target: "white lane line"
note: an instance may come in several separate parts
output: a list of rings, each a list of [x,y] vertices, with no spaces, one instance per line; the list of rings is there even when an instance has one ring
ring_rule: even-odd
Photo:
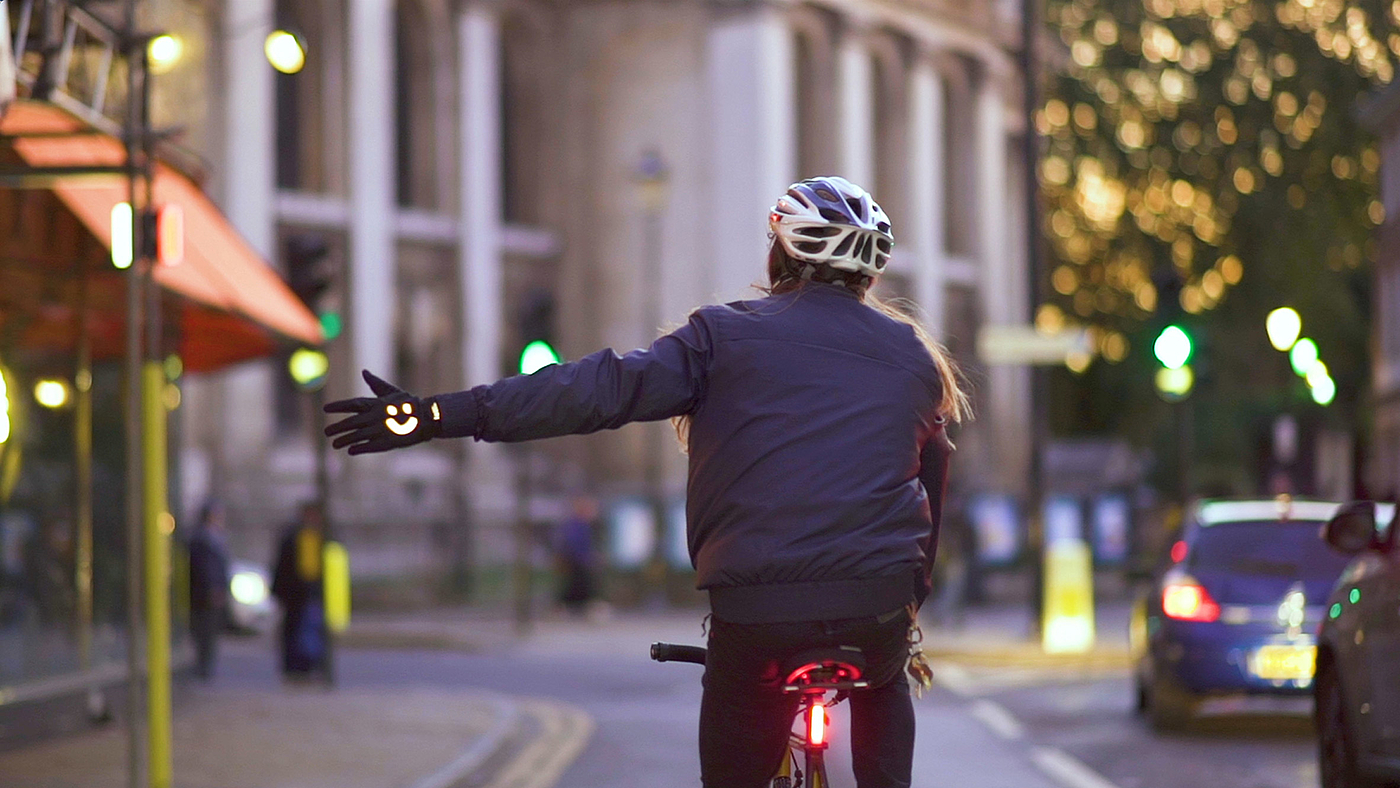
[[[1084,763],[1060,749],[1051,747],[1034,747],[1031,752],[1032,761],[1043,772],[1066,788],[1119,788],[1115,784],[1105,778]]]
[[[969,672],[961,666],[954,663],[943,661],[935,661],[930,664],[930,669],[936,681],[941,685],[955,694],[965,697],[976,695],[975,681]]]
[[[496,722],[489,730],[453,760],[436,771],[412,784],[411,788],[449,788],[480,767],[486,759],[497,751],[508,735],[517,727],[521,714],[519,704],[506,698],[491,698],[490,702],[495,708]]]
[[[1008,740],[1020,739],[1024,734],[1024,728],[1015,717],[1001,705],[985,699],[979,699],[972,703],[970,710],[971,715],[977,719],[993,732],[1002,738]]]

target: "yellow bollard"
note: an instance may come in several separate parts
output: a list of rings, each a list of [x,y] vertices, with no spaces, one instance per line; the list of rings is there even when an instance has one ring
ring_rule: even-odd
[[[323,549],[323,589],[326,625],[329,631],[336,634],[344,632],[349,624],[351,608],[350,577],[348,552],[341,542],[327,541]]]
[[[1090,547],[1082,539],[1062,539],[1047,545],[1044,557],[1044,600],[1042,630],[1042,648],[1047,653],[1085,653],[1093,648],[1095,637],[1092,561]]]

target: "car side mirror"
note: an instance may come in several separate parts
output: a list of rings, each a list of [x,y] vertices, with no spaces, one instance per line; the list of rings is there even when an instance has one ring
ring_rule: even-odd
[[[1345,554],[1357,554],[1376,544],[1376,508],[1373,501],[1355,501],[1342,506],[1334,516],[1323,526],[1322,537],[1333,548]]]

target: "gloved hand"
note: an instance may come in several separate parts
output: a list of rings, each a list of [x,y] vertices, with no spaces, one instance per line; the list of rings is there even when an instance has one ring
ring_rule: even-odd
[[[441,429],[441,415],[438,403],[432,398],[420,399],[364,370],[362,375],[376,396],[340,400],[326,404],[323,409],[326,413],[346,413],[353,414],[326,427],[325,435],[337,436],[331,445],[337,449],[348,446],[350,455],[381,452],[413,445],[426,441],[438,435]]]

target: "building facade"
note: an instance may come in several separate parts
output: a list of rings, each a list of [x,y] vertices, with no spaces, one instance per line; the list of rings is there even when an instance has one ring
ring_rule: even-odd
[[[1013,59],[1019,25],[1014,4],[981,0],[618,1],[230,0],[216,6],[161,0],[152,6],[160,26],[191,42],[184,60],[162,78],[158,113],[191,129],[189,142],[210,162],[209,188],[235,225],[267,258],[285,262],[292,238],[311,235],[325,241],[336,275],[328,301],[344,314],[345,332],[330,343],[329,398],[362,394],[361,367],[422,393],[459,389],[510,374],[521,346],[520,313],[542,298],[553,305],[555,341],[565,358],[642,346],[700,304],[749,296],[764,274],[767,210],[791,181],[831,172],[868,186],[893,219],[897,243],[883,294],[907,297],[967,367],[979,419],[960,431],[955,483],[966,490],[1022,494],[1028,465],[1029,375],[1013,367],[981,368],[972,353],[981,324],[1028,323],[1020,78]],[[551,497],[588,489],[609,500],[659,487],[671,499],[684,495],[685,461],[665,423],[552,441],[533,450],[460,441],[331,463],[332,511],[364,577],[430,571],[467,550],[482,564],[505,558],[523,466],[534,478],[536,516],[549,517]],[[264,361],[188,383],[182,463],[187,506],[210,494],[229,500],[236,525],[235,550],[258,558],[271,549],[272,529],[312,493],[314,416],[276,362]],[[274,27],[296,31],[308,54],[302,72],[285,76],[269,68],[262,44]]]

